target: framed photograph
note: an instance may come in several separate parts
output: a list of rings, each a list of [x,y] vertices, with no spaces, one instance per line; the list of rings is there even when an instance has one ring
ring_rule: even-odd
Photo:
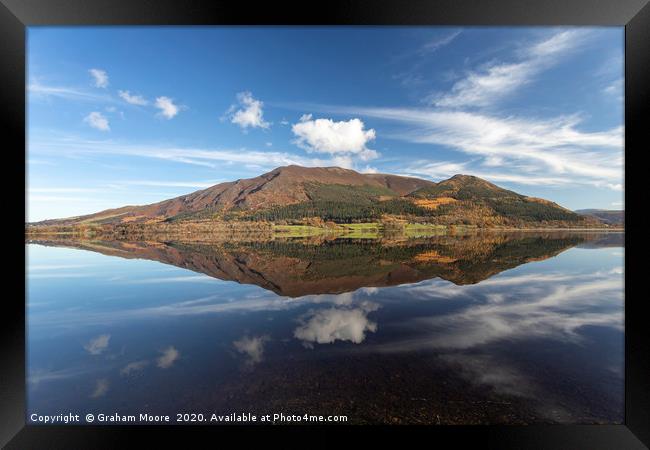
[[[334,432],[399,438],[408,437],[499,448],[644,449],[649,445],[648,355],[643,292],[632,284],[639,247],[631,247],[630,228],[641,223],[628,211],[644,188],[633,185],[646,145],[650,75],[650,6],[643,0],[588,2],[346,1],[323,4],[143,1],[1,1],[0,53],[5,146],[8,214],[25,239],[13,239],[9,283],[19,289],[5,298],[0,443],[8,449],[125,447],[135,436],[182,444],[196,434],[247,440],[261,433],[287,442],[288,435],[308,444],[307,432],[335,441]],[[12,193],[23,182],[25,197]]]

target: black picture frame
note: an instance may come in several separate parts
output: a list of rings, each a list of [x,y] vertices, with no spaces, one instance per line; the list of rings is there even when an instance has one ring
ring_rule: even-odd
[[[505,0],[486,2],[475,0],[380,0],[355,0],[319,2],[250,2],[184,0],[0,0],[0,122],[3,130],[4,158],[5,211],[12,217],[12,237],[5,246],[12,258],[5,258],[8,282],[17,289],[6,290],[3,297],[0,385],[0,444],[12,449],[45,448],[104,448],[127,447],[135,435],[146,438],[149,446],[156,440],[187,446],[184,439],[210,433],[213,445],[221,443],[225,434],[236,435],[239,446],[259,432],[282,439],[285,445],[296,443],[302,445],[332,443],[342,427],[287,427],[257,428],[253,434],[238,427],[138,426],[31,426],[25,424],[25,286],[20,280],[24,273],[25,248],[15,232],[24,234],[25,198],[18,192],[21,179],[26,186],[25,165],[25,27],[43,25],[258,25],[526,25],[612,25],[625,27],[625,224],[625,420],[623,425],[596,425],[408,427],[346,427],[345,433],[369,435],[381,439],[406,436],[436,445],[446,441],[456,445],[470,443],[490,448],[640,449],[650,447],[650,357],[643,306],[646,301],[643,291],[633,284],[643,266],[634,263],[642,251],[640,237],[634,230],[640,223],[633,212],[644,191],[638,182],[649,135],[644,118],[650,117],[650,5],[647,0]],[[319,440],[305,440],[304,432],[321,434]]]

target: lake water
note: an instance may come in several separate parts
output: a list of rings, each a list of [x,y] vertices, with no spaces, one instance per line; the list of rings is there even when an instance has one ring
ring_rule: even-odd
[[[176,413],[229,414],[346,415],[348,423],[501,424],[563,423],[622,423],[624,411],[624,357],[623,234],[520,233],[447,236],[418,239],[351,240],[327,239],[208,243],[48,240],[30,240],[27,246],[27,353],[28,423],[31,414],[167,414],[175,424]]]

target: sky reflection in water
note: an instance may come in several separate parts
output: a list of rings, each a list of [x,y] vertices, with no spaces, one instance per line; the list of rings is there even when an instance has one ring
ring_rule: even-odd
[[[194,249],[175,262],[193,270],[146,259],[127,259],[86,250],[29,244],[28,251],[28,413],[53,414],[67,411],[121,413],[231,412],[348,414],[352,423],[611,423],[623,420],[623,247],[617,244],[602,247],[588,243],[554,250],[535,261],[502,266],[492,275],[498,252],[455,259],[429,250],[397,262],[390,257],[391,271],[377,275],[388,262],[380,257],[368,270],[353,277],[335,278],[333,284],[324,284],[326,262],[311,261],[311,269],[298,258],[252,252],[237,253],[233,260],[256,277],[236,282],[223,257],[218,257],[219,272],[199,261]],[[296,293],[295,281],[329,293],[339,284],[357,287],[350,292],[281,296],[276,291]],[[400,276],[421,281],[392,285]],[[279,262],[287,263],[281,275],[271,271]],[[486,278],[472,283],[478,270]],[[516,254],[517,240],[507,254]],[[429,261],[416,260],[426,253]]]

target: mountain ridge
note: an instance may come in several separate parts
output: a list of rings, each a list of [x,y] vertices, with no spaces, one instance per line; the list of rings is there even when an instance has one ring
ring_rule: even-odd
[[[82,216],[47,220],[29,224],[33,226],[60,226],[142,224],[204,220],[217,220],[262,221],[278,223],[303,222],[308,219],[346,223],[385,220],[403,220],[447,225],[514,226],[536,223],[577,224],[592,226],[602,223],[597,218],[578,214],[548,200],[530,197],[508,190],[475,176],[458,174],[439,183],[414,177],[376,173],[366,174],[339,167],[304,167],[288,164],[256,177],[225,182],[187,194],[147,205],[125,206]]]
[[[579,210],[575,210],[575,212],[582,215],[594,217],[598,219],[606,224],[613,225],[624,225],[625,221],[625,211],[623,210],[590,209],[581,209]]]

